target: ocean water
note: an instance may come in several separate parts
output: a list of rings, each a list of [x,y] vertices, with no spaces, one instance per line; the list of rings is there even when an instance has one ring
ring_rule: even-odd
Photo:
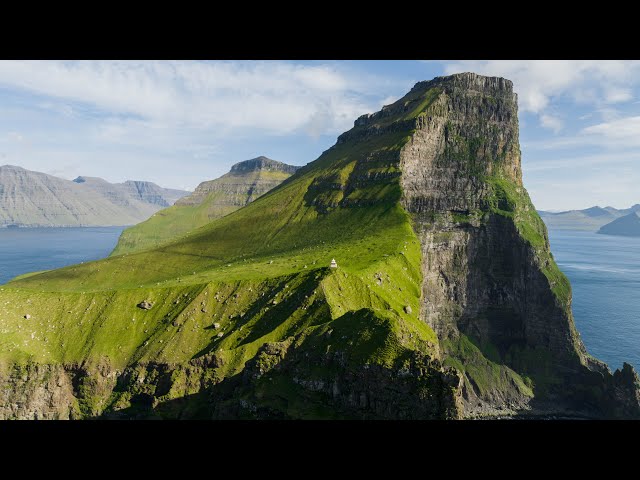
[[[15,276],[30,272],[57,268],[86,261],[94,260],[106,257],[113,250],[121,233],[125,227],[87,227],[85,228],[0,228],[0,284],[4,284]]]
[[[591,354],[604,361],[613,369],[621,367],[624,360],[640,368],[640,238],[619,237],[555,229],[549,231],[552,251],[560,268],[570,280],[573,288],[573,309],[577,327],[587,348]],[[16,276],[28,272],[51,269],[106,257],[116,245],[118,237],[125,227],[82,228],[0,229],[0,283],[4,283]]]
[[[573,309],[576,325],[590,354],[606,362],[612,370],[620,368],[624,360],[640,370],[640,238],[601,235],[596,233],[550,229],[549,234],[552,252],[558,265],[571,282],[573,293]]]

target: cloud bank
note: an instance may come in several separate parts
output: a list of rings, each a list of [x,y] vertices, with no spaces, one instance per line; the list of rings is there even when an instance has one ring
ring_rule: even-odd
[[[520,111],[538,114],[541,125],[558,133],[562,128],[562,122],[553,112],[551,107],[555,102],[567,99],[579,104],[594,105],[601,108],[630,100],[633,96],[632,88],[640,83],[640,61],[611,61],[513,60],[501,61],[470,61],[450,62],[444,67],[447,74],[469,71],[487,75],[500,76],[511,79],[518,94]]]
[[[377,107],[374,103],[364,101],[366,83],[329,65],[306,65],[276,62],[122,61],[0,61],[0,85],[95,107],[113,115],[129,115],[158,125],[185,126],[200,128],[251,128],[260,129],[272,134],[286,134],[302,129],[313,135],[342,130],[351,126],[354,118]]]

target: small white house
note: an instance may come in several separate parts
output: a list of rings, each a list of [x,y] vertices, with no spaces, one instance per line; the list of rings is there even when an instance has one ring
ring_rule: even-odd
[[[330,268],[337,268],[338,266],[335,259],[332,259],[332,260],[330,264]]]

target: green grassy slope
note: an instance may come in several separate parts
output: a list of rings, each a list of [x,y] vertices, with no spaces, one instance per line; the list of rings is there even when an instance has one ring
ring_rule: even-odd
[[[253,201],[267,191],[273,188],[291,176],[288,171],[258,169],[242,171],[232,171],[215,180],[202,183],[193,194],[179,201],[174,205],[158,212],[145,221],[127,229],[123,232],[112,255],[118,255],[148,249],[178,238],[188,232],[235,211]]]
[[[227,280],[273,277],[327,266],[333,257],[346,269],[364,270],[403,250],[405,241],[415,241],[408,217],[398,203],[400,192],[397,182],[381,182],[350,192],[348,198],[368,198],[374,202],[370,205],[349,208],[337,207],[326,213],[320,213],[317,202],[330,202],[345,195],[341,189],[323,189],[324,178],[332,180],[353,171],[354,162],[368,152],[367,146],[376,147],[370,142],[355,145],[341,144],[327,151],[317,160],[284,183],[255,202],[242,209],[188,234],[177,241],[143,252],[113,256],[105,260],[90,262],[32,276],[9,284],[15,287],[56,291],[88,291],[193,284],[222,279]],[[380,136],[377,147],[383,150],[395,149],[404,138],[394,134]],[[380,172],[384,167],[372,162],[366,167]]]
[[[330,344],[349,349],[360,365],[370,364],[390,367],[413,350],[439,357],[438,340],[431,328],[418,319],[421,279],[419,243],[411,227],[411,219],[400,205],[397,160],[400,148],[410,137],[412,124],[403,117],[398,126],[367,140],[357,137],[341,141],[276,188],[249,205],[156,248],[21,277],[0,289],[0,357],[3,361],[48,363],[97,361],[106,357],[117,369],[142,362],[181,363],[214,351],[225,363],[214,374],[223,379],[239,373],[266,342],[280,342],[295,338],[302,348],[315,348],[317,335],[345,332]],[[410,101],[421,109],[430,103],[419,95]],[[147,312],[135,306],[145,299],[155,304]],[[327,268],[334,257],[340,267],[335,270]],[[358,342],[349,337],[357,329]]]
[[[219,189],[202,195],[200,200],[175,206],[126,232],[115,252],[107,259],[23,276],[0,288],[0,364],[31,362],[68,365],[107,360],[119,371],[134,368],[152,364],[192,367],[194,360],[207,363],[213,354],[216,367],[194,375],[231,388],[233,398],[241,389],[242,399],[296,418],[341,417],[314,389],[300,386],[349,378],[357,393],[365,391],[385,376],[377,377],[369,384],[361,383],[371,365],[386,369],[394,392],[406,368],[420,356],[439,359],[462,374],[483,398],[496,397],[496,405],[513,398],[528,400],[540,386],[541,375],[529,378],[527,365],[547,364],[533,357],[547,352],[509,353],[511,360],[501,359],[497,348],[466,333],[438,339],[431,327],[420,319],[423,291],[423,252],[416,230],[441,225],[430,251],[443,247],[438,242],[469,224],[480,230],[498,219],[515,230],[514,238],[539,267],[559,306],[570,308],[570,285],[554,263],[548,247],[546,229],[520,182],[519,164],[502,155],[487,159],[478,154],[486,132],[479,128],[479,140],[466,130],[451,141],[455,148],[438,159],[443,170],[454,168],[473,177],[474,189],[466,193],[483,199],[471,208],[422,211],[422,225],[400,204],[404,199],[400,184],[400,155],[419,143],[414,129],[447,112],[441,88],[416,89],[374,117],[362,120],[317,159],[250,204],[232,212],[225,210],[246,198],[235,189],[240,181],[232,175],[220,178]],[[128,409],[136,394],[151,394],[171,412],[170,400],[199,393],[203,385],[192,378],[187,382],[184,371],[176,376],[181,387],[159,396],[144,379],[118,392],[106,403],[113,409]],[[494,269],[500,283],[511,289],[510,265]],[[433,381],[444,371],[438,366],[421,369]],[[445,283],[455,285],[457,270],[446,270]],[[443,316],[460,317],[460,305],[454,304]],[[336,365],[356,365],[350,372],[336,373]],[[149,311],[136,307],[143,299],[154,304]],[[433,389],[419,392],[420,403],[434,393]],[[286,374],[276,368],[280,361],[287,364]],[[339,269],[329,269],[331,258],[336,258]],[[388,404],[405,398],[395,392]],[[435,262],[439,274],[448,266]],[[405,171],[404,179],[420,174]],[[248,379],[257,382],[242,390]]]

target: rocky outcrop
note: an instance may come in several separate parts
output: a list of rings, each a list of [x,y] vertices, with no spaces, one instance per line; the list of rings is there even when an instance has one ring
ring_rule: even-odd
[[[29,364],[25,365],[15,365],[7,372],[0,373],[0,420],[13,419],[69,419],[73,417],[72,413],[76,407],[76,401],[71,377],[62,365],[58,364],[41,365],[37,364]]]
[[[127,188],[132,196],[144,202],[162,207],[167,207],[172,205],[178,200],[188,194],[188,192],[175,189],[169,189],[160,187],[154,183],[146,181],[135,181],[127,180],[122,185]]]
[[[110,183],[100,178],[79,176],[73,182],[83,187],[83,189],[90,189],[109,199],[116,205],[128,206],[139,202],[161,208],[173,205],[175,201],[189,194],[189,192],[175,189],[168,189],[160,187],[154,183],[146,181],[134,181],[128,180],[123,183],[115,184]]]
[[[13,419],[23,420],[28,419],[49,420],[89,418],[100,414],[108,404],[109,397],[116,383],[116,379],[119,372],[111,368],[108,358],[97,362],[86,362],[82,365],[74,364],[42,364],[31,362],[24,364],[15,364],[0,373],[0,420]]]
[[[637,418],[638,406],[640,402],[640,377],[631,365],[625,362],[621,370],[616,370],[613,376],[613,381],[607,392],[611,395],[609,408],[615,417],[620,418]]]
[[[464,337],[493,363],[507,367],[520,376],[524,383],[531,382],[537,399],[553,398],[555,409],[581,410],[606,416],[613,412],[603,399],[611,374],[602,363],[590,358],[575,328],[571,310],[571,294],[569,282],[558,270],[551,255],[546,229],[534,209],[522,184],[518,135],[517,101],[510,81],[467,73],[415,84],[414,91],[437,90],[437,99],[416,119],[415,132],[400,154],[402,203],[413,218],[415,231],[421,241],[423,278],[421,316],[439,335],[451,354],[463,363],[469,361],[454,345]],[[475,394],[468,396],[467,413],[495,405],[497,399],[522,398],[523,387],[514,382],[491,382],[482,389],[476,385],[489,372],[477,373],[467,364],[466,381]],[[592,385],[598,377],[603,390],[579,386]],[[636,415],[640,415],[640,404],[635,403]],[[360,121],[366,126],[372,119]]]
[[[285,163],[270,159],[264,156],[260,156],[256,158],[236,163],[232,166],[230,172],[233,173],[244,173],[257,171],[274,172],[281,172],[292,175],[301,167],[285,164]]]
[[[208,197],[212,197],[210,208],[241,207],[246,205],[280,184],[284,180],[295,173],[300,167],[290,165],[261,156],[256,158],[237,163],[232,166],[230,172],[217,179],[201,183],[192,194],[179,200],[176,204],[180,206],[196,206],[206,202]],[[216,215],[210,215],[212,220]]]
[[[137,304],[137,307],[144,310],[149,310],[153,307],[153,303],[149,302],[145,300]]]
[[[371,365],[354,366],[348,362],[349,352],[341,351],[327,353],[296,348],[287,349],[294,339],[285,342],[265,344],[240,376],[225,378],[217,372],[224,366],[224,360],[213,352],[184,364],[138,363],[119,371],[110,366],[107,360],[91,365],[42,365],[38,364],[14,365],[7,376],[0,376],[0,420],[108,418],[113,419],[218,419],[241,418],[267,419],[282,418],[389,419],[457,419],[461,401],[459,393],[461,379],[454,369],[444,368],[438,361],[417,353],[394,368]],[[288,388],[297,391],[290,399],[292,404],[280,403]],[[326,371],[325,375],[309,374],[316,368]]]
[[[419,353],[390,369],[379,365],[360,365],[356,367],[348,361],[349,352],[337,351],[326,353],[301,349],[297,351],[287,351],[290,346],[286,343],[266,344],[255,358],[247,366],[242,377],[229,379],[212,390],[213,418],[289,418],[386,419],[406,420],[411,419],[454,419],[458,417],[460,399],[458,393],[461,380],[454,369],[443,369],[439,362]],[[290,404],[279,404],[278,397],[282,397],[284,392],[280,389],[290,389],[296,393],[288,397]],[[315,368],[326,371],[325,375],[309,375]]]

